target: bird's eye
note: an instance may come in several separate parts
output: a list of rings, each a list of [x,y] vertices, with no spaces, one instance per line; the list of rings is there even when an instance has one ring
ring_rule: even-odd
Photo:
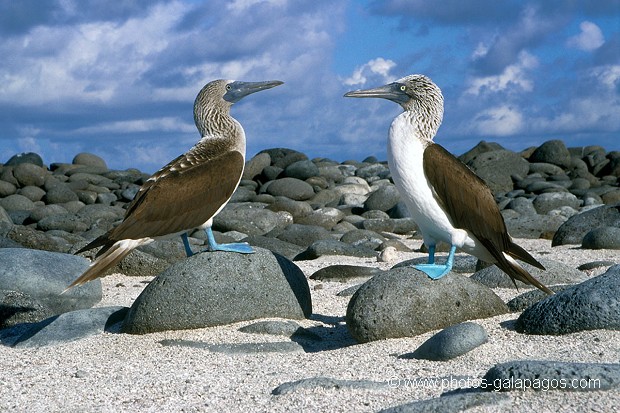
[[[404,92],[406,90],[406,86],[405,85],[401,85],[400,88],[400,90]]]
[[[225,90],[231,90],[232,88],[230,84],[227,84],[225,88],[227,89]]]

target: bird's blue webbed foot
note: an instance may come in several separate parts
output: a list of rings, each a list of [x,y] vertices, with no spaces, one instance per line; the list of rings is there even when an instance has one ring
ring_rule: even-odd
[[[215,239],[212,231],[210,227],[204,229],[207,236],[208,246],[207,251],[218,251],[235,252],[243,254],[249,254],[254,253],[253,248],[247,243],[235,243],[221,244],[217,243]]]
[[[449,254],[445,264],[435,264],[434,260],[435,246],[429,246],[429,260],[428,264],[420,264],[412,266],[428,275],[431,279],[435,280],[440,278],[444,276],[450,272],[453,266],[454,260],[454,255],[456,250],[456,246],[451,246]]]
[[[220,244],[216,242],[212,232],[211,228],[206,228],[205,230],[207,237],[208,245],[207,249],[200,252],[209,252],[218,251],[235,252],[245,254],[249,254],[254,253],[253,248],[247,243],[238,243]],[[187,257],[191,257],[195,254],[192,250],[190,246],[188,237],[187,232],[181,235]]]

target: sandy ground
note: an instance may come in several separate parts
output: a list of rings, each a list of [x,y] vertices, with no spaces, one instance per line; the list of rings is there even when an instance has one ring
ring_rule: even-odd
[[[357,282],[347,284],[309,281],[313,296],[313,317],[298,323],[323,337],[322,350],[311,352],[245,354],[221,354],[202,348],[163,346],[159,342],[165,339],[180,339],[211,343],[242,343],[289,340],[285,337],[240,333],[237,328],[252,323],[248,322],[213,328],[158,333],[141,336],[108,333],[60,346],[35,349],[18,349],[0,347],[0,412],[46,412],[179,411],[262,412],[317,411],[370,412],[409,402],[437,397],[443,392],[480,384],[479,380],[493,364],[514,360],[529,359],[602,363],[620,363],[620,331],[597,330],[562,336],[531,336],[519,334],[507,327],[518,315],[510,314],[477,321],[489,333],[489,342],[469,353],[449,362],[436,362],[397,358],[403,354],[412,352],[435,332],[411,338],[385,340],[366,344],[356,344],[347,333],[344,317],[349,297],[337,297],[336,293]],[[603,412],[620,411],[620,389],[609,391],[572,392],[560,391],[511,391],[507,401],[498,406],[477,407],[469,411],[502,411],[523,412],[594,411]],[[551,248],[549,240],[517,240],[535,256],[545,256],[573,266],[596,260],[620,261],[620,251],[588,251],[569,246]],[[282,395],[273,395],[272,391],[280,384],[317,376],[351,380],[368,380],[385,382],[387,386],[377,389],[304,389]],[[99,305],[130,305],[150,279],[117,275],[103,279],[104,299]],[[308,277],[319,268],[336,263],[375,266],[387,269],[397,262],[422,255],[417,253],[400,253],[395,261],[383,264],[372,259],[326,257],[297,264]],[[502,298],[509,299],[518,294],[512,290],[495,290]],[[410,241],[414,247],[420,241]]]

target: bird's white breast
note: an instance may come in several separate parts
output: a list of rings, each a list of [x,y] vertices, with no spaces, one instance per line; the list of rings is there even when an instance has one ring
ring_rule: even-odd
[[[395,184],[412,217],[420,229],[426,242],[443,241],[460,246],[464,240],[458,240],[452,239],[458,234],[445,213],[434,198],[431,188],[424,174],[423,163],[424,144],[417,136],[418,132],[414,127],[406,111],[393,121],[389,133],[387,153],[389,167]]]

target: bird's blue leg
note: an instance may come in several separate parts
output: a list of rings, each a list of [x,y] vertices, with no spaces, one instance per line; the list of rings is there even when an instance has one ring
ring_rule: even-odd
[[[414,265],[414,269],[415,268],[427,274],[430,278],[435,280],[440,278],[444,276],[449,273],[453,266],[456,248],[455,246],[451,246],[449,254],[445,264],[444,265],[436,264],[434,262],[434,247],[429,247],[429,264],[424,264]]]
[[[434,245],[432,245],[428,247],[429,255],[428,260],[428,264],[433,264],[435,263],[435,259],[434,255],[435,255],[436,246]]]
[[[187,257],[191,257],[194,254],[190,247],[189,241],[187,233],[183,233],[181,236],[185,249],[185,250]]]
[[[248,243],[236,243],[222,244],[218,244],[215,239],[212,231],[210,227],[206,227],[205,230],[207,237],[208,242],[208,246],[207,251],[222,251],[235,252],[245,254],[255,253],[253,249]]]

